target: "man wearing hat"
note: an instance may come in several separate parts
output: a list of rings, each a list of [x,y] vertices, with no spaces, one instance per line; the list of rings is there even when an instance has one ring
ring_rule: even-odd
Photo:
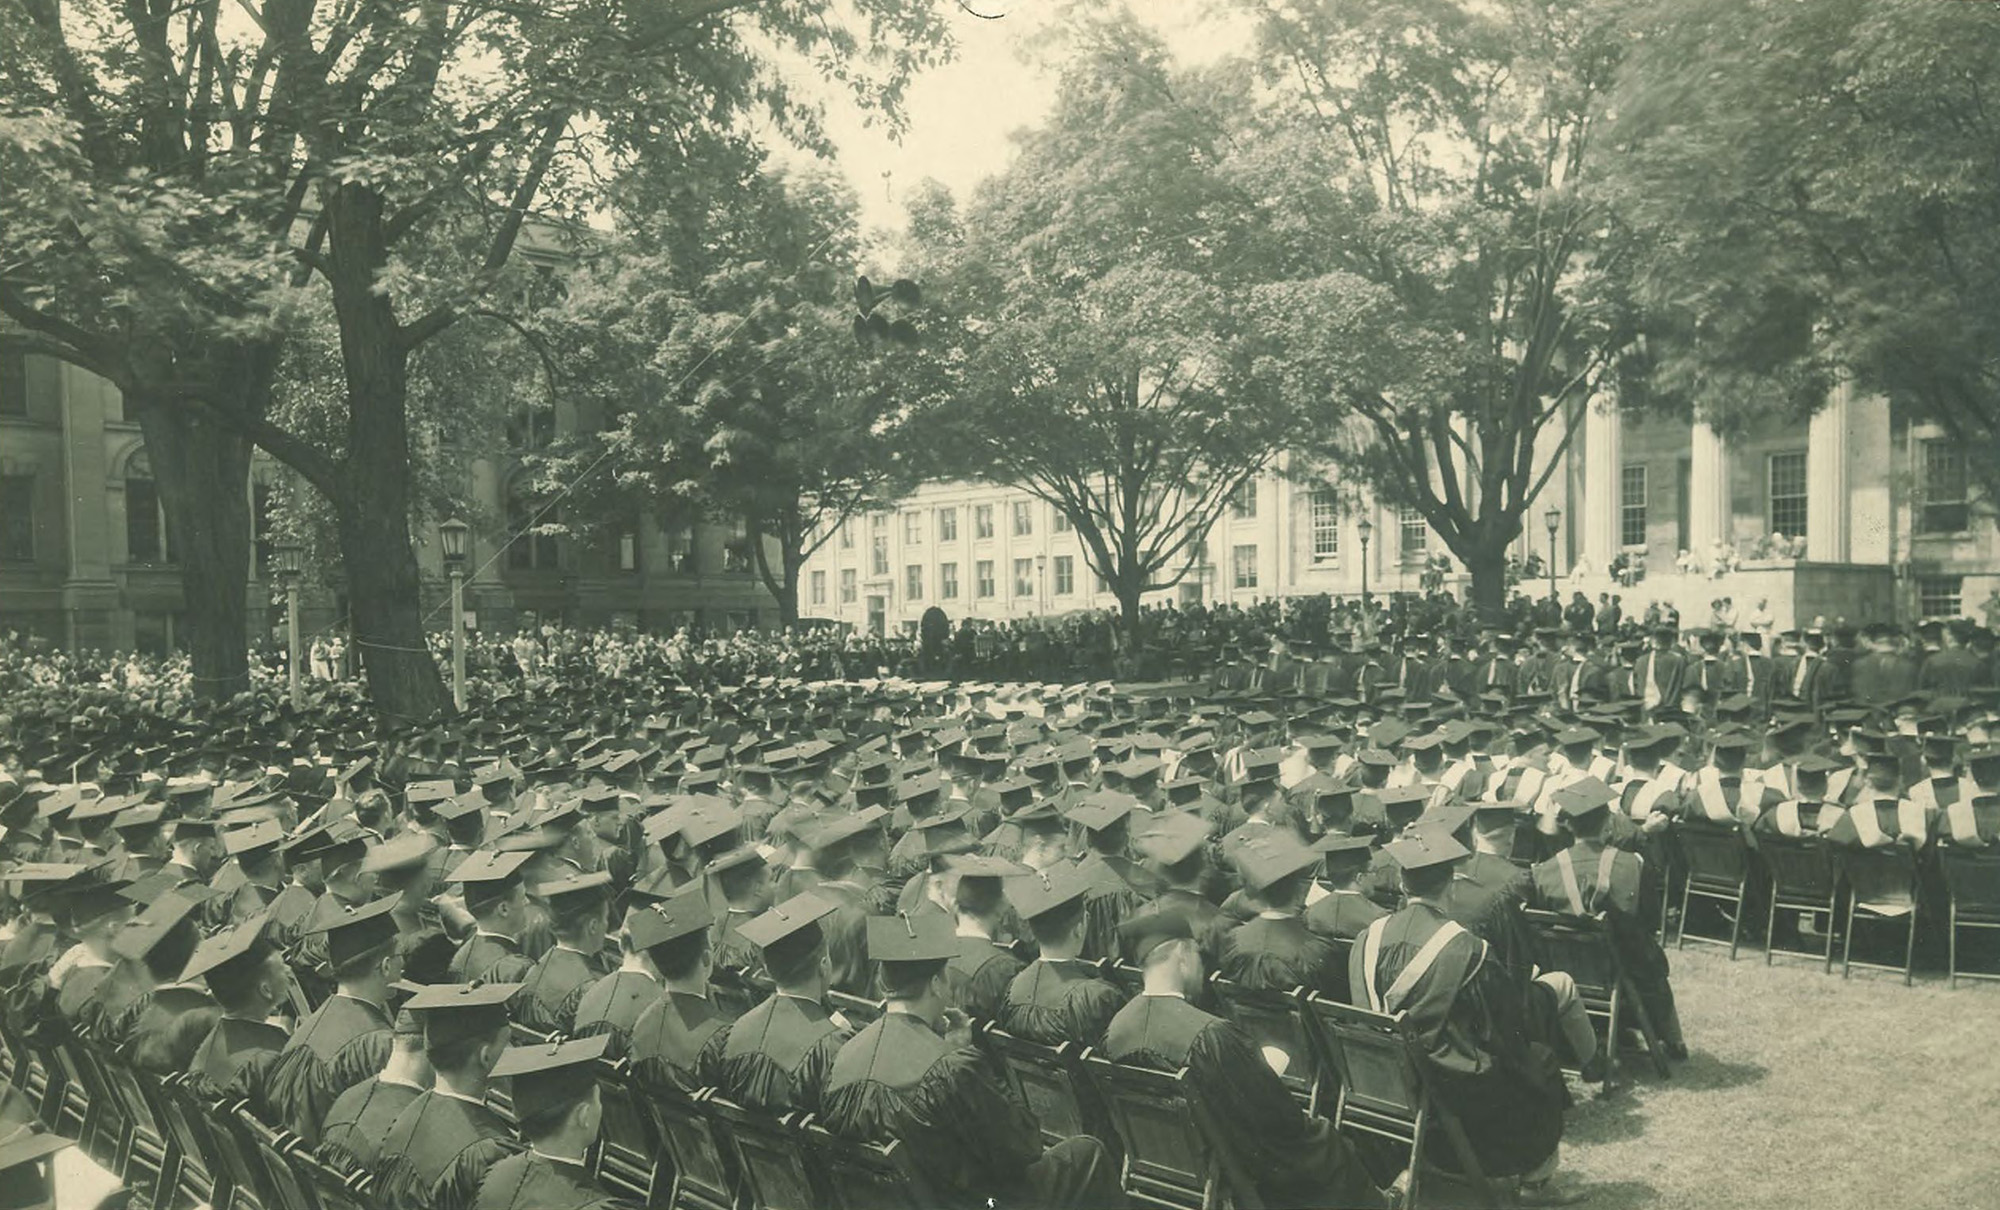
[[[1369,926],[1350,949],[1350,982],[1356,1004],[1377,1012],[1405,1014],[1406,1028],[1424,1051],[1433,1088],[1459,1118],[1486,1176],[1520,1178],[1522,1198],[1532,1204],[1567,1204],[1578,1198],[1549,1188],[1556,1170],[1567,1097],[1554,1054],[1544,1045],[1529,1042],[1519,1015],[1524,995],[1502,963],[1488,959],[1488,945],[1453,921],[1442,902],[1452,887],[1455,866],[1469,851],[1445,831],[1427,828],[1388,845],[1387,854],[1400,868],[1408,905]],[[1453,1161],[1446,1148],[1432,1158],[1442,1165]]]
[[[79,1029],[105,1047],[123,1048],[133,1066],[161,1077],[183,1071],[220,1010],[204,987],[180,985],[179,978],[201,940],[195,919],[198,910],[211,896],[193,887],[160,891],[155,881],[149,905],[121,931],[113,947],[120,959],[79,1018]],[[135,892],[148,889],[143,882],[128,890]]]
[[[599,1133],[604,1110],[594,1068],[604,1056],[608,1039],[600,1037],[508,1049],[494,1068],[493,1079],[508,1078],[519,1117],[519,1132],[529,1149],[498,1161],[484,1178],[474,1205],[477,1210],[600,1210],[625,1205],[591,1182],[585,1157]]]
[[[402,1011],[418,1013],[423,1021],[425,1052],[435,1075],[432,1088],[418,1094],[397,1117],[381,1144],[383,1186],[392,1203],[434,1210],[471,1210],[486,1174],[496,1163],[519,1150],[507,1123],[485,1103],[492,1074],[512,1035],[506,1004],[521,985],[504,983],[431,984],[408,999]],[[537,1107],[516,1101],[517,1113],[527,1116]]]
[[[268,1020],[276,1009],[289,1000],[290,978],[280,955],[264,936],[271,925],[267,916],[254,917],[208,938],[199,945],[180,978],[186,984],[202,978],[221,1009],[221,1015],[193,1055],[186,1070],[212,1096],[235,1100],[247,1097],[262,1110],[264,1070],[290,1038],[286,1031]]]
[[[633,912],[625,927],[632,946],[659,978],[655,993],[640,1010],[629,1032],[629,1057],[641,1081],[691,1091],[718,1083],[721,1046],[734,1015],[713,995],[710,985],[709,911],[702,895],[686,892]]]
[[[393,897],[362,905],[321,906],[307,925],[308,933],[324,933],[328,961],[336,990],[298,1025],[271,1068],[267,1094],[276,1121],[309,1143],[316,1143],[328,1109],[343,1091],[378,1072],[390,1047],[389,993],[391,985],[402,977],[403,964],[391,911],[397,904]]]
[[[1197,1008],[1190,1000],[1204,987],[1205,970],[1186,918],[1171,910],[1146,912],[1129,920],[1120,932],[1128,954],[1144,971],[1144,989],[1114,1016],[1104,1034],[1103,1053],[1115,1062],[1171,1071],[1186,1068],[1196,1101],[1204,1106],[1235,1171],[1243,1173],[1266,1204],[1277,1206],[1326,1205],[1365,1207],[1385,1204],[1347,1142],[1324,1119],[1307,1117],[1267,1063],[1254,1039],[1238,1025]]]
[[[1663,708],[1677,709],[1681,702],[1684,688],[1689,681],[1689,663],[1686,654],[1676,645],[1678,626],[1663,623],[1652,629],[1653,645],[1640,658],[1634,668],[1633,681],[1643,710],[1648,717]]]
[[[373,1171],[382,1160],[381,1148],[397,1118],[418,1096],[433,1087],[434,1073],[424,1047],[424,1021],[422,1013],[405,1011],[396,1016],[389,1053],[378,1072],[346,1089],[335,1099],[324,1120],[320,1144],[320,1152],[357,1170]],[[398,988],[414,991],[418,985],[402,983]]]
[[[1002,1027],[1014,1035],[1052,1047],[1070,1041],[1083,1046],[1095,1046],[1123,1000],[1116,988],[1099,976],[1097,966],[1083,955],[1088,931],[1087,880],[1075,867],[1059,866],[1047,871],[1027,874],[1007,880],[1004,890],[1038,944],[1039,956],[1020,971],[1008,985],[997,1017]]]
[[[1212,872],[1208,854],[1208,824],[1198,816],[1184,811],[1166,811],[1143,822],[1133,834],[1133,844],[1142,853],[1161,888],[1153,897],[1151,905],[1154,910],[1174,910],[1188,918],[1206,965],[1212,970],[1219,965],[1223,942],[1237,922],[1203,892]]]
[[[723,1043],[716,1085],[727,1098],[747,1108],[782,1114],[797,1109],[817,1111],[834,1055],[850,1033],[843,1018],[838,1018],[825,1004],[830,972],[826,936],[820,922],[837,911],[837,903],[809,892],[778,904],[742,928],[743,938],[758,947],[776,991],[729,1027]]]
[[[523,979],[524,991],[513,1004],[523,1024],[542,1031],[571,1031],[573,1014],[584,989],[605,976],[604,945],[611,874],[601,870],[535,886],[534,894],[549,906],[555,939],[550,949],[530,967]]]
[[[73,1145],[74,1141],[45,1130],[36,1115],[34,1105],[26,1094],[10,1084],[0,1086],[0,1206],[12,1210],[42,1210],[58,1205],[55,1186],[56,1166],[53,1156]]]
[[[827,1080],[823,1114],[828,1131],[841,1136],[879,1142],[901,1140],[942,1206],[971,1207],[1001,1203],[1055,1207],[1111,1206],[1121,1200],[1113,1167],[1100,1141],[1083,1135],[1044,1149],[1039,1129],[991,1074],[983,1057],[972,1047],[964,1016],[947,1006],[941,974],[959,945],[950,925],[940,917],[870,917],[866,941],[888,1000],[884,1014],[840,1048]]]
[[[522,952],[521,934],[529,922],[529,904],[520,874],[532,855],[526,851],[495,852],[483,850],[461,861],[453,877],[463,886],[465,906],[476,924],[473,933],[458,949],[450,965],[451,978],[466,981],[520,982],[533,964]]]
[[[1232,929],[1222,945],[1219,970],[1224,977],[1248,990],[1287,992],[1300,986],[1335,996],[1344,990],[1339,953],[1331,942],[1308,929],[1301,915],[1313,868],[1320,863],[1319,854],[1290,835],[1275,833],[1249,840],[1236,850],[1235,858],[1254,917]]]
[[[1027,868],[1001,858],[965,856],[950,859],[947,868],[955,877],[953,901],[957,950],[946,963],[943,978],[948,1003],[974,1019],[997,1020],[1011,982],[1025,964],[1000,938],[1007,925],[1009,906],[1002,889],[1002,878],[1029,874]]]
[[[1533,867],[1534,906],[1579,917],[1604,914],[1623,969],[1648,1012],[1668,1057],[1678,1060],[1688,1057],[1668,975],[1668,962],[1651,929],[1644,926],[1640,914],[1645,862],[1639,855],[1608,844],[1604,836],[1610,821],[1611,790],[1595,779],[1587,779],[1558,792],[1565,825],[1574,838],[1571,845]]]

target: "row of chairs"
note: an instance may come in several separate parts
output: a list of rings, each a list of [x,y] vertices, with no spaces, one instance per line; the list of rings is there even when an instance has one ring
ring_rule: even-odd
[[[1672,877],[1662,880],[1662,898],[1670,898],[1677,881],[1681,892],[1677,945],[1683,949],[1690,940],[1726,945],[1733,960],[1741,947],[1747,906],[1754,892],[1765,892],[1765,963],[1790,953],[1816,958],[1830,974],[1838,935],[1843,978],[1856,966],[1901,972],[1905,986],[1912,984],[1918,922],[1923,906],[1923,856],[1902,845],[1864,851],[1829,845],[1820,837],[1757,836],[1754,849],[1736,829],[1684,822],[1673,828]],[[1933,848],[1945,894],[1948,986],[1955,988],[1959,979],[2000,980],[2000,972],[1961,970],[1959,950],[1963,931],[2000,931],[2000,849],[1943,845]],[[1857,924],[1885,925],[1902,931],[1903,956],[1900,964],[1856,960],[1852,953]],[[1782,949],[1775,939],[1780,912],[1823,914],[1827,922],[1814,948]],[[1721,906],[1728,924],[1726,937],[1689,932],[1689,909],[1699,901]]]
[[[219,1210],[367,1210],[376,1204],[374,1175],[346,1168],[314,1153],[295,1134],[267,1126],[252,1115],[246,1101],[229,1102],[204,1094],[182,1072],[162,1079],[134,1069],[119,1058],[81,1041],[36,1042],[7,1030],[0,1038],[6,1064],[5,1079],[37,1106],[38,1116],[56,1132],[76,1139],[80,1148],[144,1205],[158,1208],[204,1206]]]

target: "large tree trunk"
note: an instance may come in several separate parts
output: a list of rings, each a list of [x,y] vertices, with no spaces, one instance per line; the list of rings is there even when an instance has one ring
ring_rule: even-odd
[[[354,632],[373,702],[386,715],[401,719],[426,719],[447,709],[451,700],[427,645],[421,610],[420,577],[410,537],[411,476],[407,416],[409,351],[391,299],[379,290],[379,273],[387,258],[380,197],[364,188],[347,184],[336,191],[329,207],[334,305],[339,327],[348,404],[348,441],[340,488],[333,500],[349,588]]]
[[[246,595],[253,528],[248,495],[251,444],[243,437],[208,422],[186,410],[127,393],[128,406],[137,413],[165,518],[170,549],[181,572],[184,606],[177,629],[189,652],[196,695],[211,700],[224,700],[249,688]]]
[[[1507,556],[1505,544],[1491,544],[1460,553],[1471,576],[1469,601],[1481,625],[1498,625],[1505,614],[1507,587]]]
[[[801,533],[794,527],[781,524],[777,538],[780,548],[780,565],[775,568],[771,566],[764,534],[759,527],[751,525],[748,535],[754,564],[764,585],[772,595],[777,605],[779,626],[781,630],[795,626],[799,619],[799,581],[804,561]]]

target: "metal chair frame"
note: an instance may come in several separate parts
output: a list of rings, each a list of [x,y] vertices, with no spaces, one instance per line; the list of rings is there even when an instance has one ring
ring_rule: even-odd
[[[1906,987],[1913,985],[1913,965],[1918,916],[1917,864],[1915,851],[1899,843],[1890,848],[1847,851],[1840,856],[1840,871],[1848,886],[1841,968],[1843,980],[1849,977],[1853,967],[1900,972]],[[1852,954],[1856,921],[1894,922],[1900,919],[1905,931],[1902,965],[1854,960]],[[1908,905],[1906,912],[1885,911],[1876,905],[1892,902],[1871,895],[1873,902],[1864,902],[1864,891],[1890,890],[1896,902]]]
[[[1705,823],[1679,823],[1674,829],[1683,860],[1684,873],[1676,948],[1684,949],[1690,937],[1687,928],[1691,901],[1697,898],[1730,905],[1731,930],[1726,943],[1733,962],[1740,948],[1746,896],[1754,863],[1751,853],[1740,832]],[[1739,868],[1734,880],[1703,867],[1706,857],[1722,857],[1726,852]],[[1709,944],[1726,944],[1720,939],[1695,933],[1692,939]],[[1733,845],[1734,853],[1725,848],[1725,843]],[[1690,835],[1697,838],[1690,844]]]
[[[1817,956],[1828,975],[1832,970],[1840,876],[1824,841],[1818,837],[1794,837],[1779,835],[1759,836],[1757,853],[1770,877],[1770,899],[1767,909],[1765,961],[1768,967],[1780,953],[1792,957],[1813,957],[1811,950],[1779,950],[1773,934],[1779,910],[1824,913],[1827,920],[1824,947]]]
[[[1958,966],[1958,942],[1961,929],[2000,930],[2000,846],[1976,848],[1946,844],[1939,847],[1938,853],[1947,893],[1948,939],[1948,986],[1955,990],[1959,978],[1980,981],[2000,981],[2000,972],[1963,972]]]

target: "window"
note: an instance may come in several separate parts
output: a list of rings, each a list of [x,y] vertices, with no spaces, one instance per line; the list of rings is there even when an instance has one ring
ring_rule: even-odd
[[[512,538],[507,548],[507,567],[516,570],[554,570],[558,568],[559,548],[554,535],[533,532],[537,527],[553,518],[540,515],[541,511],[526,489],[525,481],[517,481],[509,491],[507,510],[508,528]]]
[[[1014,596],[1018,598],[1032,597],[1035,593],[1034,574],[1034,563],[1032,559],[1020,558],[1013,561]]]
[[[923,569],[921,565],[912,564],[906,566],[905,589],[906,600],[915,601],[923,599]]]
[[[903,540],[906,545],[912,545],[921,544],[923,540],[921,513],[916,510],[909,510],[902,513],[903,529]]]
[[[1647,468],[1643,465],[1626,465],[1621,468],[1620,495],[1620,545],[1625,547],[1644,546],[1647,541]]]
[[[159,564],[171,561],[167,542],[165,524],[156,482],[152,479],[146,454],[142,452],[134,455],[128,464],[126,486],[127,562],[135,564]]]
[[[1258,547],[1253,544],[1235,546],[1232,553],[1233,559],[1233,584],[1236,589],[1254,589],[1259,586],[1258,567]]]
[[[1052,524],[1053,532],[1060,534],[1071,532],[1073,526],[1068,516],[1062,510],[1054,510]]]
[[[1074,592],[1075,584],[1074,557],[1066,555],[1054,556],[1054,594],[1060,596],[1070,595]]]
[[[827,601],[827,576],[825,571],[817,570],[810,574],[810,603],[816,606],[826,605]]]
[[[1968,529],[1970,520],[1967,499],[1968,476],[1963,446],[1949,439],[1930,439],[1922,442],[1921,491],[1921,511],[1918,523],[1920,533],[1957,533]]]
[[[639,569],[639,527],[637,519],[633,518],[625,522],[616,533],[616,554],[618,571],[626,573],[636,573]]]
[[[956,600],[959,595],[958,566],[956,562],[940,563],[939,572],[939,598],[946,600]]]
[[[0,342],[0,416],[26,417],[28,413],[26,392],[25,349],[21,342]]]
[[[990,560],[979,560],[975,566],[975,582],[976,598],[989,599],[994,597],[996,592],[994,562]]]
[[[1798,537],[1806,534],[1808,513],[1807,490],[1807,454],[1802,451],[1770,454],[1768,469],[1769,499],[1769,533]]]
[[[957,507],[943,507],[938,510],[937,517],[938,540],[942,543],[956,541],[958,536],[957,517]]]
[[[850,520],[842,523],[839,529],[839,548],[845,550],[853,549],[854,543],[853,525]]]
[[[1230,501],[1230,508],[1232,516],[1237,519],[1251,519],[1257,517],[1257,482],[1253,476],[1239,483],[1231,494]]]
[[[991,539],[995,536],[993,505],[977,505],[975,509],[975,538],[980,540]]]
[[[1401,556],[1406,560],[1420,559],[1428,554],[1429,529],[1419,509],[1412,506],[1401,506],[1398,510],[1399,539]]]
[[[268,482],[258,481],[253,484],[253,522],[255,538],[255,555],[258,578],[269,579],[275,550],[275,541],[273,524],[275,499],[271,486]]]
[[[1330,490],[1320,489],[1312,492],[1310,498],[1311,553],[1312,563],[1321,565],[1337,563],[1339,554],[1339,529],[1340,517],[1335,496]]]
[[[885,514],[875,514],[870,517],[871,556],[870,565],[872,576],[880,577],[890,575],[888,536],[886,523],[887,519]]]
[[[551,405],[524,408],[516,412],[508,422],[507,433],[510,447],[516,450],[540,450],[545,448],[554,440],[556,415]]]
[[[1095,592],[1100,595],[1109,593],[1110,588],[1108,581],[1102,574],[1094,576]]]
[[[34,528],[34,476],[24,474],[0,475],[0,562],[33,562],[35,555]]]
[[[1015,501],[1012,505],[1012,532],[1014,536],[1030,536],[1033,532],[1032,504],[1027,501]]]
[[[691,574],[698,570],[697,546],[695,540],[695,530],[692,522],[667,525],[666,533],[670,566],[678,573]]]
[[[1927,575],[1918,577],[1919,611],[1922,618],[1959,616],[1962,609],[1962,576]]]
[[[853,569],[841,569],[840,574],[840,603],[845,604],[857,603],[858,597],[857,571]]]

